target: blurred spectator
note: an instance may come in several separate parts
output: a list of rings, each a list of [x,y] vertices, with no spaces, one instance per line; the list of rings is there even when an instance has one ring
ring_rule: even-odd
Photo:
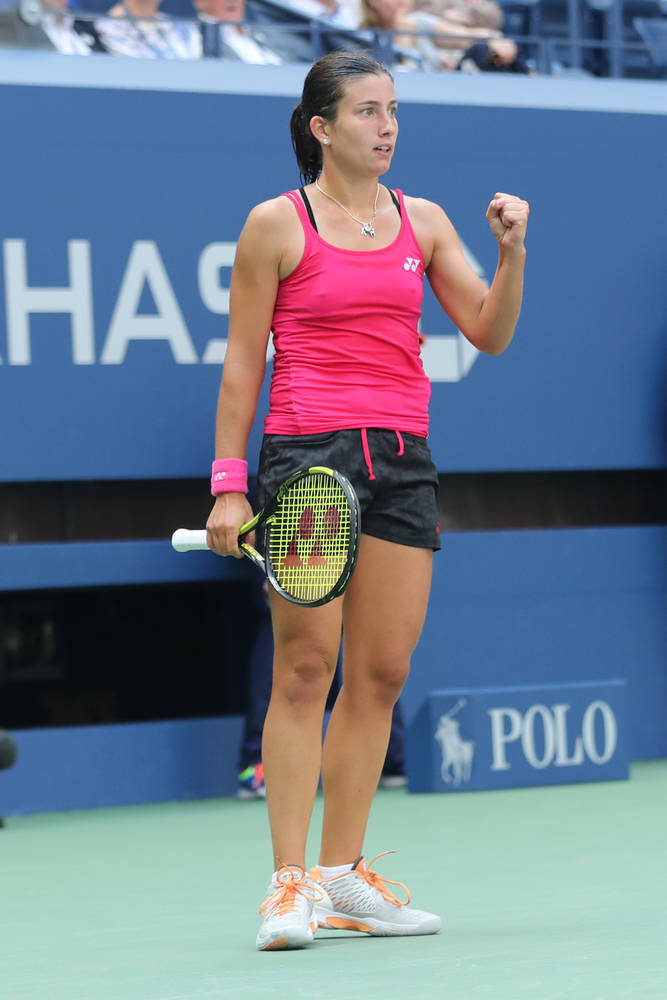
[[[425,11],[414,9],[413,0],[362,0],[363,13],[362,26],[381,29],[394,32],[393,46],[397,56],[398,65],[408,69],[417,67],[429,70],[456,69],[470,42],[479,36],[486,38],[499,33],[482,28],[464,26],[457,22],[451,22]],[[405,32],[418,32],[423,33],[418,35],[405,34]],[[436,43],[435,33],[440,35]]]
[[[104,17],[97,20],[95,26],[104,49],[112,54],[125,56],[166,59],[185,59],[198,58],[201,53],[201,43],[191,24],[174,20],[159,13],[160,0],[126,0],[113,6]]]
[[[289,6],[301,13],[313,18],[323,19],[329,21],[333,24],[348,29],[355,29],[359,27],[362,16],[360,0],[288,0]]]
[[[510,38],[491,39],[487,42],[478,42],[471,46],[464,54],[458,68],[464,72],[502,72],[528,74],[531,72],[528,66],[520,56],[516,43]]]
[[[69,0],[42,0],[43,13],[41,22],[43,30],[56,49],[65,54],[90,55],[91,48],[87,41],[74,29],[74,18],[67,10]]]
[[[415,0],[415,9],[433,14],[450,24],[454,24],[474,30],[476,35],[487,39],[501,36],[504,19],[504,13],[500,4],[494,0]],[[451,52],[455,48],[449,40],[435,37],[434,41],[437,46],[446,48]],[[460,61],[465,54],[466,45],[455,52],[455,67],[460,68]]]
[[[68,9],[68,0],[41,0],[41,16],[37,13],[40,20],[41,28],[55,49],[64,54],[87,55],[92,51],[104,52],[105,50],[92,23],[77,19],[74,13]]]
[[[274,37],[269,45],[264,31],[246,26],[242,23],[245,19],[246,9],[245,0],[194,0],[195,6],[200,24],[202,53],[205,57],[233,59],[255,64],[279,64],[289,57],[289,52],[280,53],[279,46],[274,47]],[[280,32],[276,39],[289,45],[289,33]]]
[[[95,23],[104,48],[113,54],[136,57],[170,59],[198,59],[204,57],[231,59],[256,64],[278,64],[284,61],[284,55],[267,45],[264,32],[243,25],[245,14],[245,0],[193,0],[197,19],[188,21],[169,18],[159,13],[160,0],[126,0],[112,7],[106,16]],[[284,33],[287,42],[290,36]]]
[[[504,21],[504,15],[501,5],[494,0],[415,0],[415,9],[426,11],[450,23],[456,23],[468,27],[488,28],[492,31],[501,29]]]

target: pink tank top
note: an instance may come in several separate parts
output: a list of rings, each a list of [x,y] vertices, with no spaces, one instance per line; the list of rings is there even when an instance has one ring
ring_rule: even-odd
[[[300,195],[295,190],[285,194],[296,207],[305,233],[305,251],[296,269],[279,284],[272,325],[275,354],[269,413],[264,423],[266,433],[297,435],[346,429],[374,427],[399,430],[426,438],[431,385],[421,363],[418,324],[421,314],[424,269],[422,253],[409,220],[401,191],[397,191],[403,220],[399,234],[387,248],[359,251],[337,248],[325,242],[313,228]]]

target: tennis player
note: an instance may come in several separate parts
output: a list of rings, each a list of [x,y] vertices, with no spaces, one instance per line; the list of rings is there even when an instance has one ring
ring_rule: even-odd
[[[258,506],[295,470],[321,464],[341,471],[354,484],[362,509],[362,534],[357,568],[344,596],[318,608],[301,608],[271,594],[275,650],[272,693],[265,724],[262,749],[275,868],[264,903],[257,947],[262,950],[301,947],[311,942],[318,925],[384,936],[436,933],[441,917],[411,907],[409,893],[396,894],[363,857],[364,832],[387,748],[393,706],[404,684],[425,617],[431,579],[433,551],[440,549],[436,499],[438,480],[427,443],[430,384],[421,364],[418,326],[425,274],[445,311],[476,349],[501,354],[512,340],[522,297],[528,203],[512,194],[495,193],[485,213],[500,256],[490,289],[467,264],[452,223],[440,206],[378,183],[391,164],[398,136],[397,102],[391,73],[367,53],[338,51],[316,61],[306,76],[301,102],[291,116],[292,139],[304,187],[253,207],[241,234],[232,276],[229,338],[219,398],[212,486],[216,500],[207,525],[209,546],[220,554],[240,557],[237,529],[253,515],[246,498],[246,447],[264,374],[268,335],[273,331],[275,362],[258,475]],[[317,868],[306,869],[306,840],[320,774],[325,795],[321,851]],[[322,746],[323,715],[343,632],[343,681]]]

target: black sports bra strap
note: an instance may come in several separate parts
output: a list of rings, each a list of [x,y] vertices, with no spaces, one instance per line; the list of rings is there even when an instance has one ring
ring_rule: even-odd
[[[400,203],[393,190],[389,188],[387,188],[398,212],[400,218],[402,218]]]
[[[311,224],[316,233],[318,231],[311,205],[303,187],[302,186],[299,190],[305,205]]]

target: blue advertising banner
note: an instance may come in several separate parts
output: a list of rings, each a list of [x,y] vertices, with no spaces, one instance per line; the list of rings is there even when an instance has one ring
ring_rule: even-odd
[[[406,751],[408,785],[410,792],[437,792],[486,789],[620,779],[628,778],[628,746],[626,716],[625,681],[482,689],[435,691],[430,694],[409,727]]]
[[[223,68],[180,66],[151,68],[135,60],[78,63],[76,86],[43,71],[40,84],[0,71],[3,207],[0,229],[0,481],[209,476],[217,389],[226,346],[230,269],[239,232],[252,205],[299,184],[287,126],[303,78],[303,67],[239,68],[233,86]],[[409,74],[397,77],[402,135],[387,183],[443,204],[458,229],[472,265],[490,281],[496,265],[496,248],[484,216],[494,191],[509,189],[532,203],[525,305],[514,344],[500,359],[477,355],[427,293],[423,317],[424,363],[433,383],[431,444],[441,471],[656,467],[665,463],[665,342],[667,233],[660,214],[667,157],[667,130],[649,85],[627,85],[635,99],[614,106],[616,91],[597,81],[581,81],[577,102],[555,81],[511,81],[513,86]],[[248,451],[251,467],[256,463],[266,390]],[[641,192],[628,211],[623,192]],[[607,108],[597,106],[601,92],[610,96]]]

